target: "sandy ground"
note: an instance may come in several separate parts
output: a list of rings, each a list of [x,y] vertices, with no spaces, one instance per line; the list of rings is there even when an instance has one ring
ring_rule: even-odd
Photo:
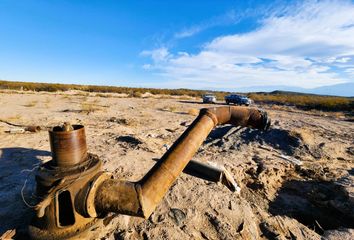
[[[266,109],[274,122],[269,132],[226,126],[219,127],[213,131],[193,159],[225,166],[232,174],[241,188],[240,194],[232,193],[224,186],[206,181],[184,174],[177,180],[156,210],[148,220],[125,216],[110,215],[101,227],[93,230],[90,237],[96,239],[354,239],[354,123],[329,117],[314,116],[308,112],[269,109],[265,106],[258,106]],[[208,106],[192,100],[173,99],[100,97],[41,93],[0,93],[0,119],[19,124],[38,125],[50,127],[66,122],[85,124],[89,151],[98,155],[104,163],[104,168],[114,173],[115,177],[138,181],[155,163],[152,159],[161,157],[167,147],[171,145],[193,120],[196,110]],[[35,170],[38,163],[50,160],[50,149],[47,132],[14,134],[4,132],[15,127],[0,122],[0,237],[7,229],[17,229],[16,239],[26,238],[24,230],[31,218],[32,210],[25,205],[21,197],[21,188],[27,202],[31,205]]]

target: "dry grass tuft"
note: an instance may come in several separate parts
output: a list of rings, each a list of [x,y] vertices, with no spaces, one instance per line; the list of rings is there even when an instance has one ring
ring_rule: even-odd
[[[100,108],[95,104],[91,102],[83,102],[81,103],[80,112],[89,114],[90,113],[94,112],[98,110],[100,110]]]
[[[170,112],[175,112],[173,113],[178,112],[178,107],[175,105],[165,105],[165,106],[160,109],[160,110]]]
[[[140,92],[138,91],[131,91],[129,95],[129,97],[140,98],[144,95]]]
[[[28,103],[22,106],[29,107],[33,107],[37,105],[38,101],[32,101]]]
[[[97,97],[105,98],[109,98],[113,97],[112,94],[106,93],[98,93],[94,95]]]
[[[133,127],[138,125],[138,121],[134,119],[120,118],[112,117],[107,121],[111,122],[118,123],[118,124],[128,126]]]
[[[65,100],[72,101],[73,100],[73,96],[69,95],[66,95],[66,94],[61,97],[64,101]]]

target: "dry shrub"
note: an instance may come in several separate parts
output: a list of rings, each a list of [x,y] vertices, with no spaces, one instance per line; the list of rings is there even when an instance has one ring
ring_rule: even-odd
[[[345,117],[345,114],[342,112],[338,112],[334,113],[335,118],[342,119],[346,118]]]
[[[120,118],[114,117],[112,117],[107,121],[117,123],[121,125],[129,126],[133,127],[138,125],[138,121],[134,119]]]
[[[272,104],[271,106],[270,104],[270,109],[275,110],[287,110],[286,107],[280,105],[276,105]]]
[[[169,106],[168,109],[170,112],[177,112],[178,108],[175,106]]]
[[[90,113],[94,112],[98,110],[100,110],[100,108],[96,105],[94,103],[88,102],[83,102],[82,104],[81,102],[81,107],[80,111],[83,113]]]
[[[37,105],[38,101],[32,101],[28,103],[22,106],[29,107],[33,107]]]
[[[129,95],[129,97],[140,98],[141,98],[143,94],[141,92],[137,91],[132,91]]]
[[[103,93],[98,93],[94,95],[97,97],[110,98],[113,96],[111,94]]]
[[[166,105],[160,109],[163,111],[172,112],[177,112],[178,111],[178,107],[174,105]]]
[[[70,96],[65,94],[66,95],[62,95],[62,99],[71,99],[71,97]]]

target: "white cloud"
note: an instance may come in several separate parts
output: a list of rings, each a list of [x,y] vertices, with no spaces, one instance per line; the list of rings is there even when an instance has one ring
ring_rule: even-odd
[[[209,27],[207,26],[194,26],[192,27],[191,27],[184,29],[181,31],[176,33],[174,37],[177,38],[184,38],[192,36],[202,31],[207,28]]]
[[[150,56],[155,63],[165,61],[167,60],[170,54],[169,53],[167,48],[163,47],[161,48],[160,48],[152,50],[146,50],[142,52],[141,53],[142,56]]]
[[[143,64],[142,68],[143,66],[143,69],[148,70],[152,68],[152,65],[150,64]]]
[[[343,63],[345,63],[351,60],[351,58],[349,57],[342,57],[344,58],[340,58],[336,60],[336,62]]]
[[[347,68],[345,71],[345,72],[354,76],[354,68]]]
[[[246,12],[242,13],[238,13],[237,14],[235,10],[231,10],[220,16],[213,17],[212,19],[202,22],[201,23],[190,26],[183,29],[174,34],[174,38],[178,39],[190,37],[195,35],[207,29],[214,27],[223,25],[234,24],[236,23],[243,17],[247,14]]]
[[[150,69],[167,78],[175,81],[174,85],[180,85],[180,87],[193,86],[197,88],[227,88],[246,87],[258,85],[284,85],[309,88],[351,81],[343,77],[341,73],[352,72],[345,69],[354,68],[354,63],[350,60],[354,58],[354,4],[348,1],[307,1],[299,5],[291,6],[280,12],[274,12],[262,21],[262,25],[256,30],[248,33],[231,35],[218,37],[205,45],[199,53],[195,54],[184,53],[172,54],[166,48],[162,48],[150,51],[145,51],[141,54],[151,56],[153,62]],[[332,64],[345,64],[341,66],[343,72],[331,70]]]

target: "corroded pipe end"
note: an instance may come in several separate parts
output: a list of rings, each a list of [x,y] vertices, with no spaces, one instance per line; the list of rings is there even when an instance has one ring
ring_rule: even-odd
[[[268,117],[267,113],[265,111],[253,108],[237,106],[228,106],[226,107],[218,107],[201,109],[200,114],[203,115],[207,115],[214,121],[215,125],[230,124],[237,126],[249,127],[256,128],[262,130],[267,130],[270,126],[271,121]]]
[[[54,165],[61,167],[67,167],[84,162],[87,158],[87,149],[85,131],[84,126],[80,125],[72,125],[73,130],[66,128],[64,124],[64,127],[58,126],[49,131],[50,143]]]
[[[39,126],[29,126],[25,128],[26,131],[33,132],[37,132],[41,131],[41,127]]]
[[[262,130],[268,130],[270,126],[271,122],[270,118],[268,116],[267,112],[257,109],[250,109],[250,116],[248,121],[247,126]]]

